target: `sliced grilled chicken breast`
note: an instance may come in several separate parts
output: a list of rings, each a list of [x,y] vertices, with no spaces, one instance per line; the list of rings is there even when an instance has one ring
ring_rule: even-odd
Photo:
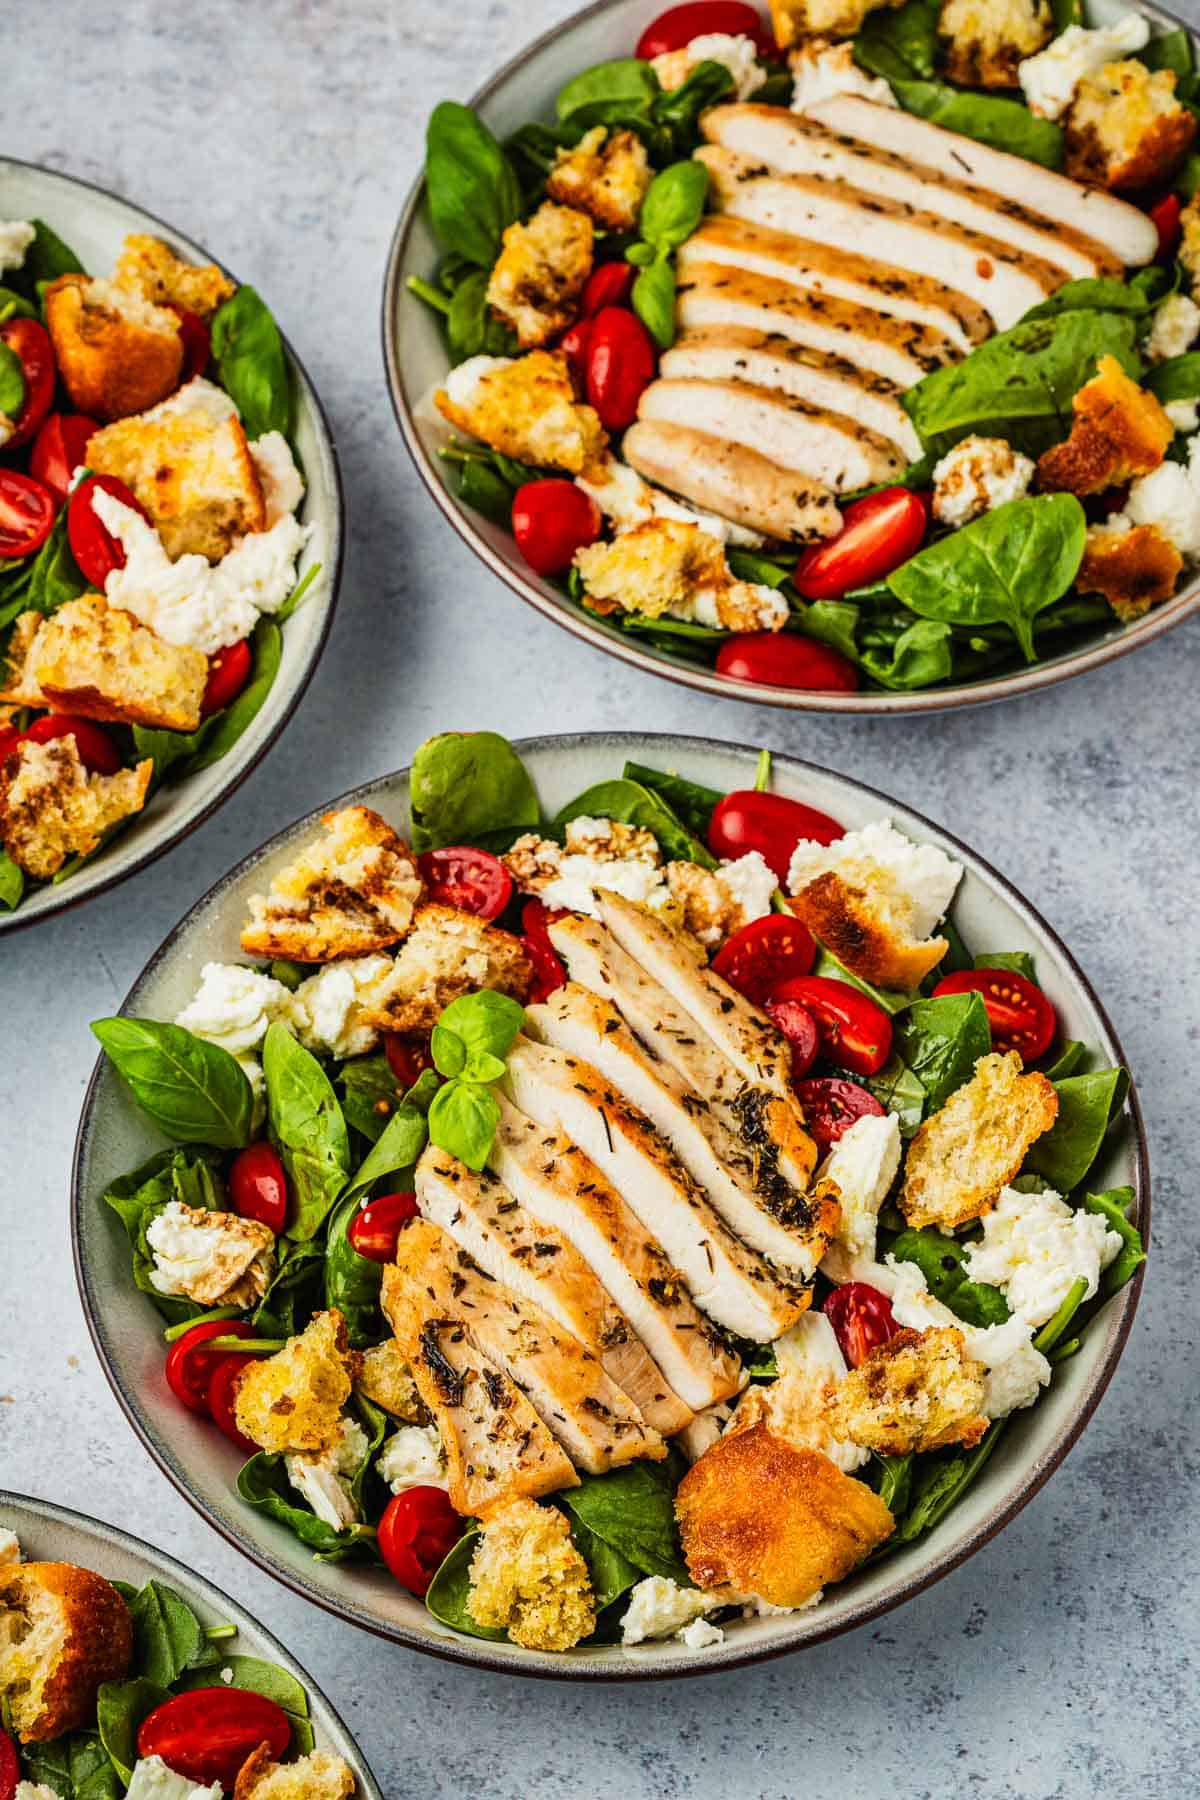
[[[877,311],[934,328],[964,353],[991,333],[992,324],[984,309],[963,294],[931,276],[924,275],[726,214],[707,216],[677,252],[677,266],[682,272],[698,262],[721,262],[870,307]]]
[[[812,476],[835,493],[849,493],[896,479],[906,465],[893,444],[845,414],[830,411],[807,400],[734,380],[707,381],[659,379],[646,388],[639,404],[639,418],[710,430],[729,440],[763,451],[775,464],[805,476]]]
[[[727,381],[746,383],[836,411],[891,444],[907,464],[921,456],[921,441],[898,397],[898,390],[883,378],[855,368],[843,359],[810,350],[781,337],[729,326],[723,330],[686,333],[660,358],[659,373],[661,379],[704,382]]]
[[[430,1221],[418,1218],[399,1234],[395,1262],[384,1271],[381,1304],[390,1321],[393,1303],[401,1316],[412,1303],[410,1294],[424,1295],[440,1312],[461,1322],[471,1343],[514,1382],[577,1467],[594,1475],[643,1457],[659,1460],[667,1453],[662,1438],[648,1427],[635,1405],[608,1376],[594,1355],[535,1305],[482,1273],[448,1235]]]
[[[478,1174],[434,1146],[428,1146],[417,1165],[414,1188],[422,1214],[439,1225],[487,1274],[538,1306],[596,1355],[608,1375],[636,1406],[647,1423],[666,1438],[689,1425],[693,1412],[672,1390],[625,1317],[573,1244],[557,1229],[529,1213],[496,1176],[487,1171]]]
[[[709,141],[761,163],[782,174],[812,176],[849,185],[860,192],[938,216],[1056,266],[1071,278],[1090,278],[1121,273],[1121,260],[1102,244],[1067,225],[1042,218],[1018,199],[991,195],[943,171],[930,173],[902,155],[837,136],[810,118],[800,118],[780,108],[746,104],[713,107],[701,116],[701,129]]]
[[[595,1164],[563,1134],[538,1124],[501,1097],[501,1116],[489,1164],[530,1212],[561,1230],[582,1254],[619,1306],[678,1395],[696,1410],[739,1389],[740,1363],[696,1309],[669,1258]]]
[[[622,441],[622,457],[644,478],[699,506],[774,539],[796,541],[833,536],[841,528],[841,516],[832,495],[815,481],[779,467],[759,452],[691,428],[647,420],[630,426]]]
[[[1149,263],[1158,252],[1157,232],[1150,218],[1138,208],[1099,189],[1088,187],[1025,159],[975,141],[906,112],[851,95],[838,95],[810,107],[806,116],[832,132],[898,156],[909,164],[988,191],[994,197],[1019,203],[1057,224],[1106,246],[1128,267]]]
[[[572,1054],[518,1037],[507,1058],[507,1080],[518,1108],[541,1124],[562,1130],[604,1172],[682,1276],[698,1306],[724,1328],[760,1343],[778,1336],[808,1308],[809,1296],[728,1229],[697,1183],[643,1115],[592,1065]]]
[[[983,306],[999,330],[1007,328],[1066,281],[1065,274],[1050,263],[926,211],[896,202],[864,195],[846,184],[807,176],[762,174],[762,164],[711,144],[695,154],[710,170],[712,196],[720,210],[778,229],[809,237],[945,280]]]

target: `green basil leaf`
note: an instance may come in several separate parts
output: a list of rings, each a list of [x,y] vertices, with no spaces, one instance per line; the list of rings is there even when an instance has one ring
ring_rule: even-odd
[[[98,1732],[105,1751],[123,1782],[128,1783],[138,1759],[137,1734],[144,1719],[171,1696],[166,1688],[144,1678],[135,1678],[124,1682],[101,1684],[98,1690],[96,1707]]]
[[[668,255],[661,254],[640,270],[635,280],[631,294],[631,303],[635,312],[650,333],[660,350],[668,349],[674,342],[676,328],[675,317],[676,278],[673,264]]]
[[[493,134],[469,108],[447,100],[435,107],[427,127],[425,175],[431,221],[440,243],[468,263],[489,270],[499,254],[503,231],[521,215],[522,196],[516,174]]]
[[[462,1038],[443,1024],[436,1024],[431,1035],[430,1050],[435,1067],[439,1073],[448,1078],[456,1077],[462,1074],[467,1062],[467,1047]]]
[[[642,827],[651,831],[666,857],[672,860],[693,861],[708,869],[717,868],[717,862],[706,846],[690,833],[663,796],[644,787],[639,783],[623,777],[597,783],[560,809],[554,822],[562,826],[577,817],[600,817]]]
[[[428,1128],[425,1113],[406,1099],[395,1111],[343,1195],[342,1200],[364,1196],[380,1178],[411,1169],[418,1159],[428,1140]]]
[[[291,1205],[286,1236],[297,1242],[313,1238],[345,1187],[351,1166],[347,1126],[334,1090],[319,1061],[277,1020],[268,1027],[262,1054],[269,1130],[284,1163],[289,1180]]]
[[[444,1009],[439,1017],[437,1028],[455,1035],[462,1041],[467,1057],[478,1052],[489,1052],[493,1057],[504,1060],[524,1022],[524,1008],[509,996],[485,988],[471,994],[461,996]],[[458,1070],[446,1070],[442,1072],[453,1074]]]
[[[658,253],[671,252],[692,235],[703,214],[708,192],[709,174],[704,164],[691,160],[673,163],[658,173],[651,182],[643,199],[639,217],[639,229],[642,237],[654,246]]]
[[[1058,1116],[1052,1128],[1034,1143],[1026,1159],[1025,1170],[1041,1176],[1060,1194],[1066,1196],[1084,1180],[1097,1157],[1112,1120],[1121,1104],[1129,1082],[1125,1070],[1113,1068],[1069,1077],[1054,1083],[1059,1102]]]
[[[895,1022],[895,1049],[926,1090],[928,1114],[936,1113],[959,1087],[972,1078],[976,1061],[991,1050],[991,1035],[985,1004],[977,991],[916,1000]]]
[[[948,624],[930,619],[919,619],[901,633],[894,646],[892,656],[887,660],[866,649],[858,659],[868,674],[882,686],[894,691],[911,691],[931,686],[950,677],[953,671],[952,634]]]
[[[280,666],[282,651],[282,636],[275,618],[261,616],[251,638],[252,662],[250,675],[246,684],[230,705],[202,725],[203,740],[187,765],[186,774],[192,775],[220,760],[240,738],[260,711],[274,683]]]
[[[534,786],[518,755],[504,738],[492,732],[470,733],[443,733],[428,740],[414,755],[410,779],[413,848],[420,852],[447,844],[469,844],[502,830],[536,827],[541,815]]]
[[[220,383],[237,406],[247,438],[254,439],[276,430],[289,438],[292,421],[292,389],[282,339],[272,315],[253,286],[243,285],[217,309],[210,324],[212,353]]]
[[[15,420],[23,408],[26,390],[22,361],[4,340],[0,340],[0,415],[6,416],[8,420]]]
[[[964,1268],[969,1246],[932,1228],[907,1228],[888,1247],[888,1253],[900,1261],[913,1262],[922,1270],[931,1293],[966,1323],[983,1328],[1005,1322],[1011,1314],[1003,1292],[994,1286],[969,1279]]]
[[[253,1100],[250,1084],[241,1066],[226,1050],[194,1035],[178,1025],[146,1020],[115,1017],[92,1022],[92,1030],[137,1104],[167,1137],[182,1143],[196,1143],[238,1150],[250,1141]]]
[[[5,850],[0,849],[0,907],[13,911],[19,904],[24,894],[24,875],[19,865],[13,862]]]
[[[425,1595],[426,1607],[433,1617],[454,1630],[470,1636],[491,1641],[506,1641],[507,1631],[478,1625],[468,1609],[470,1582],[470,1566],[479,1537],[478,1529],[472,1529],[462,1536],[448,1554],[434,1576]]]
[[[560,122],[575,121],[586,126],[608,122],[607,118],[596,118],[597,109],[649,116],[649,110],[661,93],[661,86],[650,63],[635,56],[595,65],[572,78],[560,91],[556,100],[556,114]]]
[[[483,1169],[492,1146],[500,1115],[498,1102],[488,1088],[458,1078],[446,1083],[435,1096],[428,1113],[429,1140],[476,1171]]]
[[[580,1487],[564,1491],[559,1497],[563,1507],[644,1574],[663,1576],[689,1586],[692,1582],[680,1549],[674,1509],[674,1480],[669,1465],[637,1462],[599,1476],[583,1475]]]

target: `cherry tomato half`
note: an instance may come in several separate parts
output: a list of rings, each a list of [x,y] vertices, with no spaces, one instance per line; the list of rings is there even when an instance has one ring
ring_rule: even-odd
[[[636,55],[644,60],[684,47],[698,36],[710,34],[746,35],[754,39],[759,54],[768,58],[778,58],[779,51],[755,7],[740,0],[689,0],[662,13],[647,27],[638,41]]]
[[[462,1534],[462,1520],[452,1507],[445,1492],[438,1487],[416,1486],[405,1490],[391,1499],[385,1509],[378,1525],[378,1546],[388,1568],[398,1583],[418,1597],[423,1597],[436,1570]]]
[[[137,1754],[143,1758],[158,1756],[175,1773],[201,1784],[219,1783],[231,1794],[243,1764],[261,1743],[267,1742],[273,1759],[283,1758],[291,1741],[291,1724],[278,1704],[255,1692],[233,1686],[199,1687],[175,1696],[150,1712],[140,1725],[137,1736]]]
[[[229,1190],[235,1211],[242,1217],[258,1221],[278,1235],[285,1229],[288,1205],[287,1179],[281,1159],[271,1144],[262,1140],[248,1146],[236,1156],[229,1173]]]
[[[4,1731],[0,1729],[0,1800],[13,1800],[21,1780],[21,1773],[16,1750],[11,1738]]]
[[[413,1192],[399,1192],[376,1197],[357,1213],[351,1222],[347,1234],[350,1245],[361,1256],[373,1262],[384,1264],[394,1261],[399,1233],[404,1224],[419,1213]]]
[[[21,409],[13,421],[14,429],[5,441],[4,449],[12,450],[32,438],[48,413],[53,402],[56,378],[56,371],[51,341],[46,330],[38,321],[25,318],[15,318],[0,326],[0,338],[20,361],[25,384],[25,394]]]
[[[570,567],[577,550],[595,542],[601,532],[602,516],[596,502],[571,481],[563,478],[548,478],[524,484],[516,491],[512,506],[512,529],[518,548],[529,566],[542,575],[562,574]]]
[[[562,909],[547,909],[541,901],[535,898],[527,900],[522,910],[523,945],[534,969],[534,981],[529,997],[529,1004],[541,1004],[568,979],[567,972],[549,937],[549,925],[564,915]]]
[[[792,978],[807,974],[815,958],[815,942],[808,928],[800,921],[789,915],[774,913],[752,921],[731,935],[713,959],[712,969],[755,1004],[762,1004]]]
[[[174,1396],[189,1410],[209,1416],[208,1392],[213,1372],[217,1365],[232,1353],[204,1349],[209,1340],[220,1337],[249,1337],[254,1335],[250,1324],[239,1320],[210,1320],[198,1324],[173,1343],[166,1358],[165,1377]]]
[[[594,268],[585,285],[581,300],[581,317],[588,320],[605,307],[623,307],[628,305],[637,269],[626,262],[608,262]]]
[[[99,426],[96,421],[83,414],[66,414],[54,412],[48,415],[38,432],[30,454],[30,473],[48,487],[60,502],[67,498],[73,471],[85,463],[87,445]]]
[[[786,998],[765,1000],[764,1009],[778,1028],[790,1041],[792,1052],[792,1079],[797,1080],[805,1075],[815,1060],[820,1046],[820,1034],[812,1014],[800,1001]]]
[[[1149,216],[1158,233],[1158,255],[1160,259],[1169,257],[1174,254],[1182,233],[1181,218],[1182,205],[1179,196],[1173,192],[1166,195],[1149,209]]]
[[[424,1071],[432,1066],[429,1040],[393,1033],[383,1035],[383,1046],[390,1068],[399,1088],[407,1091]]]
[[[839,1077],[809,1077],[795,1083],[795,1090],[804,1110],[806,1127],[821,1152],[825,1152],[844,1135],[858,1118],[868,1115],[883,1116],[885,1110],[882,1104],[867,1090],[855,1083]]]
[[[80,484],[70,496],[67,512],[67,532],[72,553],[80,570],[91,585],[103,593],[108,573],[125,566],[125,552],[118,540],[110,534],[93,509],[91,496],[99,487],[148,520],[148,515],[134,494],[114,476],[91,476]]]
[[[802,552],[792,578],[799,593],[807,600],[838,598],[850,590],[882,579],[914,554],[923,540],[930,516],[928,497],[897,485],[871,494],[843,509],[843,528],[837,535]]]
[[[851,1282],[835,1288],[826,1298],[823,1309],[831,1324],[846,1362],[852,1367],[859,1367],[873,1349],[888,1342],[898,1331],[888,1296],[867,1283]]]
[[[526,900],[523,905],[521,916],[521,929],[526,939],[541,938],[549,947],[553,948],[549,935],[549,926],[568,915],[566,910],[561,908],[547,908],[541,900],[535,897]]]
[[[893,1034],[892,1019],[875,1001],[845,981],[810,975],[786,982],[770,995],[773,1002],[797,1002],[810,1012],[817,1024],[823,1054],[832,1062],[858,1075],[871,1076],[880,1070],[890,1054]]]
[[[657,351],[647,329],[632,311],[611,305],[602,308],[594,317],[588,346],[586,397],[609,432],[622,432],[635,421],[641,395],[654,378],[657,367]]]
[[[241,1432],[236,1423],[235,1408],[236,1385],[244,1366],[256,1360],[253,1356],[225,1351],[216,1363],[210,1376],[207,1398],[208,1410],[214,1422],[226,1437],[247,1456],[256,1455],[260,1447]]]
[[[499,858],[483,850],[468,846],[448,846],[422,853],[417,859],[418,869],[426,884],[429,901],[459,909],[486,920],[497,918],[511,899],[513,888],[512,878]]]
[[[569,331],[564,331],[558,342],[558,346],[567,360],[576,393],[581,394],[587,390],[587,360],[588,346],[592,340],[592,320],[579,318]]]
[[[857,670],[847,658],[828,645],[792,632],[760,632],[734,635],[722,643],[716,658],[716,670],[729,679],[807,691],[853,692],[860,686]]]
[[[1017,1050],[1027,1065],[1042,1056],[1053,1040],[1057,1029],[1057,1019],[1052,1005],[1036,985],[1014,970],[981,968],[956,972],[943,978],[933,990],[934,997],[976,991],[982,995],[991,1029],[993,1049],[999,1052]]]
[[[206,717],[227,707],[237,696],[246,684],[252,667],[252,654],[249,640],[243,639],[210,655],[208,676],[201,702],[201,716]]]
[[[121,756],[116,746],[103,727],[91,720],[71,714],[49,713],[35,720],[22,735],[29,741],[43,743],[67,736],[73,737],[80,760],[90,773],[112,774],[121,768]]]
[[[52,529],[57,508],[53,493],[39,481],[15,469],[0,468],[0,558],[17,558],[33,554],[44,544]]]
[[[708,845],[715,856],[735,860],[751,851],[759,852],[782,884],[786,882],[793,852],[800,841],[812,841],[826,847],[845,835],[845,828],[829,816],[783,795],[753,790],[734,790],[723,797],[713,810],[708,830]]]
[[[167,308],[178,316],[179,332],[183,347],[183,365],[180,383],[186,383],[203,374],[208,365],[211,352],[211,343],[209,329],[205,323],[197,314],[174,302],[167,302]]]

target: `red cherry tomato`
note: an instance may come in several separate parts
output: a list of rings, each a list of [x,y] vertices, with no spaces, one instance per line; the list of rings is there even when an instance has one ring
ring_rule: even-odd
[[[260,1447],[241,1432],[236,1423],[235,1408],[235,1392],[238,1379],[244,1366],[256,1360],[253,1356],[226,1351],[216,1363],[210,1376],[207,1398],[208,1410],[214,1422],[226,1437],[247,1456],[256,1455]]]
[[[218,1783],[231,1794],[242,1766],[260,1744],[267,1742],[273,1759],[282,1759],[291,1742],[291,1725],[285,1712],[274,1702],[252,1690],[219,1686],[196,1688],[171,1698],[148,1714],[137,1731],[137,1751],[140,1758],[160,1757],[170,1770],[200,1784]]]
[[[524,947],[534,969],[534,983],[528,1000],[532,1004],[541,1003],[568,980],[567,972],[557,953],[549,936],[549,925],[566,914],[562,909],[547,909],[541,901],[535,898],[526,901],[522,910],[522,927]]]
[[[647,27],[638,41],[636,55],[645,60],[686,46],[695,37],[710,34],[746,35],[753,38],[760,56],[776,59],[780,53],[772,37],[766,29],[756,8],[739,0],[690,0],[690,3],[675,6],[660,15]]]
[[[0,326],[0,339],[20,360],[25,383],[25,394],[21,409],[13,421],[14,429],[5,441],[4,450],[12,450],[32,438],[48,413],[53,402],[56,378],[56,371],[51,341],[45,328],[36,320],[15,318]]]
[[[753,850],[760,853],[782,885],[787,879],[790,862],[797,844],[805,839],[826,846],[845,835],[845,828],[830,816],[783,795],[753,790],[733,790],[714,807],[708,830],[708,846],[717,857],[735,860]]]
[[[384,1510],[378,1526],[378,1546],[388,1568],[398,1582],[417,1597],[423,1597],[438,1567],[461,1536],[462,1521],[442,1489],[429,1486],[417,1486],[405,1490],[393,1497]]]
[[[428,1040],[388,1032],[383,1038],[383,1048],[393,1075],[399,1087],[406,1091],[416,1082],[421,1073],[433,1065]]]
[[[0,729],[0,765],[16,749],[20,742],[23,734],[14,728]]]
[[[993,1047],[997,1052],[1018,1051],[1027,1065],[1045,1054],[1057,1031],[1057,1019],[1052,1005],[1036,985],[1016,971],[983,968],[956,972],[942,979],[933,990],[934,997],[976,991],[983,997],[991,1030]]]
[[[854,692],[859,686],[858,672],[846,657],[826,644],[791,632],[762,632],[736,634],[722,643],[716,657],[716,671],[732,680],[817,692]]]
[[[195,1325],[171,1346],[166,1359],[165,1376],[172,1393],[189,1410],[209,1416],[208,1391],[214,1368],[232,1352],[207,1350],[203,1347],[213,1338],[248,1337],[254,1335],[250,1324],[239,1320],[210,1320]]]
[[[566,355],[575,389],[580,395],[584,394],[586,387],[587,354],[591,336],[592,320],[583,317],[559,339],[558,348]]]
[[[263,1140],[250,1145],[236,1156],[229,1174],[229,1190],[235,1211],[242,1217],[259,1221],[278,1235],[285,1229],[288,1205],[287,1180],[282,1162],[272,1145]]]
[[[844,1135],[858,1118],[868,1115],[883,1116],[885,1108],[870,1092],[853,1082],[837,1077],[809,1077],[795,1083],[795,1091],[803,1107],[807,1129],[823,1154]]]
[[[73,737],[80,760],[90,773],[112,774],[121,768],[121,756],[113,741],[102,727],[91,720],[70,714],[49,713],[35,720],[22,735],[31,742],[44,743],[67,736]]]
[[[13,1800],[21,1780],[21,1773],[16,1750],[11,1738],[4,1731],[0,1730],[0,1800]]]
[[[653,341],[639,318],[630,310],[610,305],[603,308],[595,315],[588,347],[586,393],[587,399],[609,432],[622,432],[635,421],[641,395],[655,377],[658,356]]]
[[[53,493],[39,481],[14,469],[0,468],[0,558],[17,558],[33,554],[44,544],[52,529],[57,508]]]
[[[1166,195],[1149,209],[1149,216],[1158,233],[1158,256],[1164,259],[1173,255],[1181,237],[1181,202],[1179,196],[1173,192]]]
[[[167,302],[167,308],[178,316],[179,322],[179,333],[183,346],[183,365],[180,383],[186,383],[203,374],[208,365],[211,352],[210,334],[207,325],[197,314],[174,302]]]
[[[835,1288],[826,1298],[823,1309],[831,1324],[846,1362],[852,1367],[859,1367],[872,1350],[890,1340],[898,1330],[888,1297],[871,1285],[860,1282],[851,1282]]]
[[[91,496],[99,487],[148,520],[148,515],[134,494],[114,476],[91,476],[80,484],[70,496],[67,512],[67,531],[71,549],[80,570],[91,585],[102,592],[109,572],[125,567],[125,553],[119,541],[109,533],[93,509]]]
[[[394,1260],[399,1233],[403,1225],[419,1213],[413,1192],[399,1192],[376,1197],[354,1216],[347,1233],[350,1245],[360,1256],[377,1263],[385,1264]]]
[[[243,689],[249,677],[252,664],[252,655],[249,640],[243,639],[210,655],[208,676],[201,704],[201,715],[206,717],[227,707]]]
[[[526,939],[537,937],[545,941],[547,945],[553,948],[549,935],[549,926],[568,915],[566,909],[558,908],[547,908],[539,898],[529,898],[523,905],[521,917],[521,928]]]
[[[85,415],[56,413],[48,415],[38,432],[30,453],[30,473],[48,487],[60,502],[67,498],[71,479],[75,469],[85,464],[87,445],[98,427],[97,422]]]
[[[802,552],[793,577],[798,592],[807,600],[838,598],[848,591],[882,579],[913,555],[923,540],[930,516],[928,497],[898,485],[871,494],[843,509],[843,529],[835,536]]]
[[[623,262],[609,262],[596,266],[584,287],[581,303],[581,317],[588,320],[605,307],[623,307],[628,305],[637,270],[630,264]]]
[[[764,1010],[789,1041],[792,1049],[792,1079],[797,1080],[805,1075],[815,1059],[820,1045],[820,1036],[814,1017],[800,1001],[786,998],[765,1000]]]
[[[429,901],[456,908],[487,920],[498,918],[510,900],[513,889],[512,878],[499,858],[483,850],[468,846],[447,846],[421,854],[417,859],[419,871],[426,884]]]
[[[892,1019],[875,1001],[845,981],[810,975],[787,981],[770,995],[773,1002],[797,1002],[809,1011],[817,1023],[823,1054],[832,1062],[858,1075],[871,1076],[880,1070],[890,1054],[893,1034]]]
[[[518,547],[527,563],[540,575],[563,574],[571,565],[577,550],[595,542],[601,533],[602,515],[594,500],[568,479],[548,478],[524,484],[515,494],[512,507],[512,529]]]
[[[790,915],[771,914],[751,922],[734,933],[715,955],[712,965],[714,970],[755,1004],[761,1004],[792,978],[805,975],[812,966],[815,956],[815,942],[807,926]]]

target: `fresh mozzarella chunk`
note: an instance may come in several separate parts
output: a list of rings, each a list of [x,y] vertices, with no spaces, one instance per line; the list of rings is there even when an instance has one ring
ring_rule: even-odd
[[[808,1311],[773,1344],[778,1374],[775,1382],[750,1386],[740,1403],[730,1429],[735,1431],[763,1418],[773,1434],[798,1448],[819,1450],[848,1475],[868,1461],[870,1452],[847,1438],[834,1438],[826,1421],[827,1410],[848,1370],[831,1323],[824,1313]]]
[[[1200,408],[1195,401],[1171,401],[1164,403],[1164,409],[1177,434],[1189,435],[1200,429]]]
[[[224,389],[198,375],[142,415],[147,421],[202,412],[217,424],[240,416],[239,409],[233,399]]]
[[[520,890],[537,894],[546,906],[599,917],[597,891],[615,892],[637,903],[652,906],[664,905],[671,899],[657,843],[651,832],[613,820],[581,816],[567,823],[563,847],[530,833],[516,841],[505,859]]]
[[[124,1800],[222,1800],[224,1790],[219,1782],[199,1787],[191,1778],[177,1774],[159,1756],[155,1755],[138,1761],[132,1772]],[[40,1795],[47,1790],[39,1789],[31,1790]]]
[[[924,1275],[917,1265],[888,1256],[883,1267],[860,1273],[857,1278],[867,1280],[889,1295],[896,1324],[920,1331],[949,1324],[963,1333],[967,1354],[983,1365],[986,1370],[982,1411],[989,1418],[996,1419],[1035,1402],[1041,1387],[1049,1383],[1051,1372],[1049,1361],[1032,1345],[1032,1327],[1016,1314],[1005,1322],[985,1329],[968,1325],[929,1293]]]
[[[969,1247],[965,1267],[970,1279],[1003,1288],[1011,1311],[1036,1328],[1050,1320],[1080,1277],[1087,1281],[1085,1301],[1098,1291],[1100,1273],[1121,1250],[1120,1234],[1108,1229],[1102,1216],[1071,1207],[1052,1189],[1030,1194],[1004,1187],[994,1208],[983,1217],[983,1238]]]
[[[702,1617],[686,1625],[676,1634],[679,1641],[689,1648],[698,1650],[718,1646],[724,1642],[724,1631],[719,1627],[713,1625]]]
[[[852,1267],[858,1259],[874,1260],[878,1213],[898,1172],[901,1154],[899,1123],[894,1114],[861,1116],[835,1144],[817,1177],[836,1183],[841,1211],[837,1235],[829,1245],[820,1267],[836,1283],[853,1280]]]
[[[1185,295],[1177,293],[1171,295],[1156,309],[1145,349],[1150,360],[1156,362],[1167,360],[1183,354],[1191,347],[1200,331],[1200,306]]]
[[[752,851],[732,861],[726,862],[714,873],[716,879],[740,913],[740,925],[744,925],[770,913],[774,894],[778,884],[774,873],[766,863],[760,852]]]
[[[387,1440],[376,1462],[376,1469],[395,1495],[415,1486],[432,1486],[448,1490],[448,1480],[445,1460],[438,1431],[432,1426],[408,1425],[397,1430]]]
[[[1004,440],[972,435],[961,440],[934,467],[933,515],[940,523],[956,528],[1007,502],[1023,497],[1028,490],[1035,472],[1035,464],[1031,459],[1016,451]]]
[[[36,235],[34,226],[26,221],[0,219],[0,276],[7,270],[19,268],[24,264],[26,251]]]
[[[1200,558],[1200,442],[1199,438],[1190,445],[1187,465],[1166,460],[1157,468],[1133,482],[1122,513],[1109,517],[1106,529],[1127,529],[1131,525],[1156,525],[1188,562]]]
[[[358,1509],[349,1485],[368,1453],[369,1443],[362,1426],[352,1418],[344,1417],[341,1424],[341,1435],[335,1443],[319,1454],[292,1454],[285,1456],[285,1467],[290,1483],[308,1503],[317,1518],[338,1531],[358,1521]]]
[[[895,107],[897,102],[887,81],[881,77],[870,77],[854,60],[852,43],[848,40],[835,43],[818,38],[809,41],[790,54],[789,64],[794,80],[791,111],[801,114],[823,101],[841,94],[853,94],[882,105]]]
[[[788,886],[793,894],[828,870],[851,869],[895,896],[903,894],[912,910],[908,921],[913,937],[927,937],[947,911],[963,870],[935,845],[915,844],[894,828],[888,818],[847,834],[827,847],[810,840],[801,840],[794,850],[789,869]]]
[[[221,1304],[250,1305],[264,1294],[274,1268],[274,1233],[263,1223],[231,1213],[192,1207],[173,1200],[148,1225],[145,1238],[155,1258],[149,1279],[157,1292],[170,1296],[185,1296],[206,1307]]]
[[[212,962],[204,965],[199,986],[193,998],[176,1019],[176,1024],[240,1057],[260,1045],[271,1022],[287,1014],[293,999],[285,985],[247,966]]]
[[[1131,12],[1109,27],[1090,29],[1076,25],[1069,26],[1042,51],[1018,64],[1018,78],[1030,111],[1041,117],[1058,120],[1067,110],[1081,81],[1100,72],[1105,65],[1144,48],[1150,37],[1150,26],[1144,17]]]
[[[682,1587],[669,1578],[650,1576],[637,1583],[631,1590],[629,1604],[622,1621],[622,1643],[633,1646],[646,1640],[667,1637],[724,1603],[720,1598],[697,1589]]]
[[[718,62],[729,70],[735,81],[735,98],[741,102],[750,98],[767,79],[766,73],[758,64],[756,46],[751,38],[743,34],[707,33],[695,37],[680,49],[663,53],[652,59],[652,66],[664,90],[671,91],[683,85],[697,64],[706,61]]]
[[[22,1559],[22,1553],[20,1543],[16,1533],[6,1529],[0,1529],[0,1567],[10,1566],[19,1563]]]
[[[295,513],[304,495],[304,484],[286,438],[279,431],[271,431],[249,444],[249,451],[258,474],[263,493],[266,512],[266,525],[269,530],[285,516]]]
[[[41,1784],[35,1785],[26,1781],[21,1781],[13,1792],[13,1800],[61,1800],[57,1792]]]
[[[377,954],[330,963],[303,981],[288,998],[287,1021],[307,1048],[342,1060],[373,1049],[379,1036],[375,1028],[365,1023],[362,1014],[377,1004],[387,979],[395,967],[391,957]]]

